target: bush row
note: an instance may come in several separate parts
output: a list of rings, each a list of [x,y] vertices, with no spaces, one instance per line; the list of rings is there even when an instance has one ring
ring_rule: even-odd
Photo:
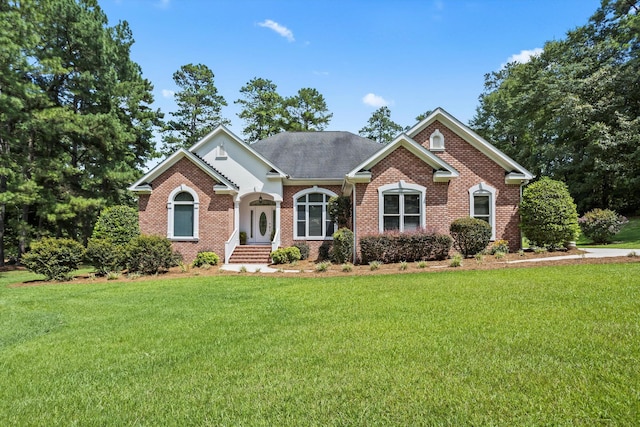
[[[418,231],[409,233],[387,232],[379,235],[365,236],[360,239],[360,246],[363,263],[368,263],[372,261],[377,261],[385,263],[395,263],[403,261],[415,261],[435,259],[440,260],[447,258],[452,245],[452,240],[450,236],[426,231]]]

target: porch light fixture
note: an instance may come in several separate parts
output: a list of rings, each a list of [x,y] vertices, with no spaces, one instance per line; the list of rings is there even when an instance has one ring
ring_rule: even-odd
[[[262,204],[263,200],[262,196],[259,196],[259,200],[258,198],[259,204]]]

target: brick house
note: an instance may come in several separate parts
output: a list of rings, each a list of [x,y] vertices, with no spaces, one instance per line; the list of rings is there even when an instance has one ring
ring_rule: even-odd
[[[248,245],[264,247],[266,251],[305,240],[312,249],[312,258],[317,255],[320,244],[330,239],[335,229],[326,212],[327,200],[334,195],[350,196],[353,204],[352,227],[356,238],[389,230],[408,231],[426,227],[447,234],[451,222],[459,217],[471,216],[486,220],[492,226],[492,239],[507,239],[512,249],[519,248],[520,240],[518,208],[522,186],[534,177],[531,173],[442,109],[438,108],[426,118],[388,144],[380,144],[348,132],[286,132],[249,145],[223,127],[219,127],[189,149],[180,149],[155,167],[129,188],[138,194],[140,228],[143,233],[167,236],[186,261],[193,260],[199,250],[212,250],[229,262],[234,252],[240,250],[240,233],[246,234]]]

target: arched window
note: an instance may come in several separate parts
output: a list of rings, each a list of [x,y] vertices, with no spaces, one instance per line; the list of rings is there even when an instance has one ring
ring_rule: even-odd
[[[495,200],[496,190],[492,187],[484,183],[477,184],[469,189],[470,203],[470,216],[488,222],[492,230],[491,240],[495,240]]]
[[[424,227],[425,223],[425,200],[426,188],[420,185],[407,183],[403,181],[385,185],[378,188],[379,198],[379,232],[395,230],[402,232],[415,230]]]
[[[327,204],[330,198],[337,195],[333,191],[315,187],[298,192],[293,196],[294,202],[294,239],[317,240],[323,240],[331,237],[335,230],[335,223],[332,222],[327,212]]]
[[[199,201],[197,192],[185,185],[181,185],[170,194],[167,206],[168,208],[168,227],[167,234],[170,239],[179,240],[188,240],[197,239],[199,235],[199,208]]]

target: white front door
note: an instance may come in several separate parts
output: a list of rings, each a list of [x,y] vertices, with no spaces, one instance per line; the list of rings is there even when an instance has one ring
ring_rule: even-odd
[[[271,242],[271,236],[273,229],[274,208],[271,206],[256,206],[252,208],[252,221],[253,243],[260,244],[266,244]]]

